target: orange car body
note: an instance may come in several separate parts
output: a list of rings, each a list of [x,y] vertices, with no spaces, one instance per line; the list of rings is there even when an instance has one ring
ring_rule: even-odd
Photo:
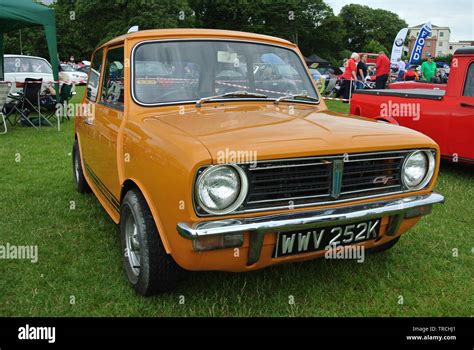
[[[189,228],[213,220],[258,218],[274,215],[305,213],[311,211],[327,211],[390,201],[397,205],[406,197],[432,198],[439,165],[439,149],[435,142],[420,133],[405,128],[358,117],[349,117],[328,111],[323,99],[317,104],[265,101],[211,101],[199,107],[194,103],[175,104],[149,107],[140,105],[134,101],[130,88],[132,79],[130,65],[124,64],[124,108],[116,109],[99,102],[95,103],[93,121],[87,116],[78,116],[75,121],[75,136],[80,146],[85,177],[97,198],[115,223],[119,223],[121,200],[128,189],[137,188],[142,192],[150,209],[166,250],[182,268],[189,270],[218,270],[239,272],[257,269],[284,262],[311,259],[323,256],[324,251],[306,253],[277,258],[273,256],[278,233],[266,230],[261,236],[244,230],[242,246],[235,248],[195,251],[192,239],[176,227],[180,223]],[[254,152],[258,155],[258,162],[265,160],[285,159],[420,149],[434,150],[436,162],[433,178],[425,188],[416,191],[384,194],[371,198],[365,198],[293,208],[275,209],[241,213],[231,213],[222,216],[198,215],[195,210],[194,186],[197,172],[201,167],[217,164],[219,153],[224,149]],[[103,45],[104,61],[108,49],[123,46],[125,63],[131,62],[133,49],[137,44],[150,40],[210,39],[248,41],[283,47],[294,51],[304,63],[303,57],[296,45],[281,39],[255,34],[216,30],[173,30],[142,31],[118,37]],[[413,215],[400,217],[382,214],[380,240],[360,243],[368,248],[386,243],[409,230],[434,203],[442,200],[442,196],[438,196]],[[398,219],[396,230],[386,235],[390,225]],[[83,104],[94,104],[85,97]]]

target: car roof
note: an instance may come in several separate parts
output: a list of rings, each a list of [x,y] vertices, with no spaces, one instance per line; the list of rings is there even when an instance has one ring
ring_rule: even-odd
[[[465,47],[457,49],[454,54],[456,55],[465,54],[474,54],[474,47],[472,46],[467,46],[469,47]]]
[[[126,40],[139,39],[190,39],[203,38],[207,39],[224,38],[232,40],[246,40],[253,41],[251,40],[271,42],[280,45],[296,47],[294,44],[284,39],[270,36],[252,33],[226,30],[206,29],[154,29],[150,30],[145,30],[127,34],[114,38],[99,47],[109,46],[120,43]]]
[[[41,57],[35,56],[24,55],[16,54],[5,54],[4,57],[7,58],[12,57],[16,57],[29,58],[45,60],[47,61],[47,59]]]

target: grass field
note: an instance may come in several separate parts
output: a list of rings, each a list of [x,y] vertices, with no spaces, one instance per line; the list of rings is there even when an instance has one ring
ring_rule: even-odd
[[[80,195],[74,191],[71,172],[72,121],[64,123],[61,133],[47,127],[40,131],[17,127],[0,137],[0,244],[39,245],[39,259],[36,264],[23,260],[0,260],[0,316],[469,316],[474,315],[473,304],[474,190],[473,167],[444,163],[436,190],[447,197],[446,204],[437,206],[432,214],[402,238],[398,245],[384,254],[366,256],[364,263],[320,259],[308,262],[284,265],[250,273],[236,274],[215,272],[205,273],[190,273],[175,292],[150,298],[140,297],[128,286],[123,269],[117,229],[93,195]],[[346,112],[347,106],[334,101],[329,108]]]

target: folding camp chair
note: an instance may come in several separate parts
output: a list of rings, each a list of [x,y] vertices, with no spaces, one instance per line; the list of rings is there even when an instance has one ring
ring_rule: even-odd
[[[10,91],[10,86],[9,84],[4,82],[0,82],[0,114],[4,127],[4,131],[0,132],[0,134],[6,134],[8,130],[6,120],[10,114],[8,112],[6,116],[3,112],[3,109],[6,103],[6,101]]]
[[[42,79],[36,79],[26,78],[24,82],[23,92],[18,93],[14,94],[10,94],[9,97],[16,101],[14,108],[19,114],[19,119],[32,126],[35,128],[37,128],[29,118],[29,113],[34,112],[38,113],[39,127],[42,123],[42,120],[46,120],[46,122],[53,126],[49,121],[42,116],[40,108],[40,95],[42,84]]]
[[[42,107],[49,113],[45,115],[45,118],[49,120],[52,118],[61,119],[56,113],[58,104],[65,108],[69,102],[73,94],[72,89],[73,85],[63,83],[60,90],[59,97],[53,100],[49,103]],[[69,120],[70,118],[67,112],[67,107],[64,112],[64,116]]]
[[[333,78],[329,79],[323,92],[323,95],[328,96],[329,96],[333,93],[333,89],[334,91],[336,85],[337,79]]]

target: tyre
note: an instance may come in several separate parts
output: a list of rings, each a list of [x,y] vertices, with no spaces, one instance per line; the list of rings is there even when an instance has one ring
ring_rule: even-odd
[[[128,280],[137,293],[146,296],[154,295],[161,292],[170,291],[176,287],[180,273],[180,269],[171,256],[167,254],[160,237],[149,208],[143,196],[140,191],[135,189],[128,191],[122,202],[121,208],[120,229],[121,243],[125,268]]]
[[[76,190],[80,193],[87,193],[92,192],[84,176],[81,160],[81,156],[78,143],[76,139],[73,146],[72,160],[73,170],[73,174]]]
[[[378,253],[383,252],[391,248],[397,244],[400,238],[400,236],[386,243],[376,247],[368,249],[367,251],[370,253]]]

